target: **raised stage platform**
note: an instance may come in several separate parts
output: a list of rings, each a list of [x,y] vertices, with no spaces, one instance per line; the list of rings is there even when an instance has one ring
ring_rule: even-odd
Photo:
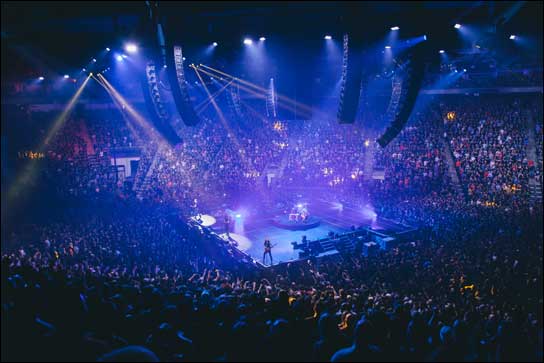
[[[235,242],[234,247],[257,261],[262,261],[264,248],[264,240],[268,239],[276,245],[272,250],[275,264],[297,260],[301,258],[299,249],[294,249],[295,245],[302,243],[303,239],[308,241],[331,240],[331,246],[335,248],[337,242],[343,243],[343,236],[361,228],[367,228],[374,232],[387,236],[392,235],[398,237],[413,229],[397,222],[383,219],[367,211],[367,206],[355,206],[345,205],[339,209],[337,203],[321,200],[317,200],[309,205],[313,214],[306,223],[293,221],[289,221],[289,215],[279,210],[271,211],[267,214],[261,213],[261,209],[247,210],[240,212],[242,218],[235,218],[235,223],[231,226],[230,239],[226,238],[224,224],[219,222],[223,217],[223,208],[209,214],[217,221],[208,227],[226,241]],[[206,215],[201,217],[201,223],[208,224],[212,223],[212,219]],[[325,249],[327,255],[335,251]]]

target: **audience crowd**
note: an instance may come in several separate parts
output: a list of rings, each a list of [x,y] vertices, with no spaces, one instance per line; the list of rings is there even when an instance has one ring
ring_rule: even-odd
[[[538,161],[528,157],[527,117],[534,117],[537,148],[542,145],[542,108],[537,97],[453,97],[433,99],[418,108],[400,135],[383,150],[374,144],[375,137],[358,125],[337,125],[333,120],[291,121],[267,120],[248,104],[243,116],[233,109],[218,118],[211,106],[202,113],[203,123],[199,128],[178,130],[184,143],[172,148],[157,140],[146,143],[133,179],[134,192],[121,181],[110,163],[115,148],[138,146],[142,136],[132,131],[121,114],[79,114],[68,120],[47,147],[39,181],[61,203],[70,200],[62,209],[50,204],[32,211],[2,234],[2,360],[117,361],[462,361],[473,362],[542,361],[542,206],[531,202],[528,185],[530,177],[542,180],[542,150],[537,150]],[[420,227],[416,237],[367,257],[358,252],[289,263],[263,269],[212,233],[187,220],[197,211],[230,203],[237,198],[266,196],[303,187],[334,193],[351,202],[371,200],[378,214]],[[267,172],[274,169],[277,181],[268,187],[264,180]],[[383,169],[383,177],[372,178],[364,173]]]

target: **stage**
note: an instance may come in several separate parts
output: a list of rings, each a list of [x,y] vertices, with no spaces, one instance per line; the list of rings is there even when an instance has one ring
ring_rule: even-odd
[[[301,242],[304,235],[310,241],[325,238],[331,233],[340,234],[350,231],[354,227],[372,227],[378,230],[387,229],[386,223],[378,219],[375,213],[369,211],[369,207],[354,207],[344,206],[338,208],[339,203],[335,203],[322,200],[317,200],[310,204],[311,215],[307,222],[308,223],[289,221],[288,213],[279,214],[274,210],[274,214],[262,215],[257,212],[249,213],[241,217],[234,216],[234,220],[230,228],[230,239],[235,241],[239,250],[246,253],[257,261],[262,262],[264,250],[264,240],[269,238],[273,246],[272,253],[275,264],[299,259],[299,250],[294,250],[292,242]],[[207,222],[214,218],[214,224],[208,227],[226,240],[222,212],[217,211],[213,217],[205,215],[201,219]]]

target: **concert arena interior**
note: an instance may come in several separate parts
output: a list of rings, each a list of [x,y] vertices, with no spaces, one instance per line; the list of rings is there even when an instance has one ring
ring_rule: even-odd
[[[1,361],[271,362],[276,361],[316,362],[373,361],[400,362],[543,362],[543,207],[543,1],[244,1],[82,1],[60,2],[1,1]]]

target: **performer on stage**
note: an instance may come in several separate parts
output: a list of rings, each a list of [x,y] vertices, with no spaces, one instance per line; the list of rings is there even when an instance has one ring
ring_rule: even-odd
[[[266,264],[266,256],[268,255],[270,258],[270,265],[273,265],[273,258],[271,253],[271,249],[276,245],[272,245],[269,239],[267,238],[264,242],[264,249],[263,260],[263,264]]]
[[[227,238],[231,239],[230,238],[230,234],[229,236],[230,228],[230,218],[228,214],[229,213],[225,213],[224,221],[225,227],[225,231]]]

